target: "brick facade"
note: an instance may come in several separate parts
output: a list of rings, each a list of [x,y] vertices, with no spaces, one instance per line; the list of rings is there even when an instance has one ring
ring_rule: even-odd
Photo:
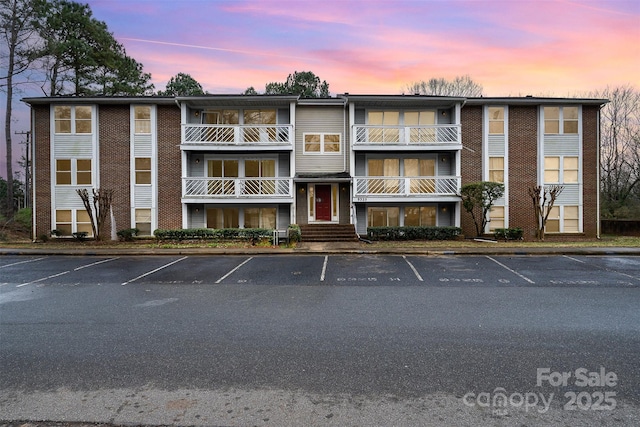
[[[461,167],[462,185],[482,181],[483,153],[482,147],[483,139],[483,108],[480,106],[467,106],[461,110],[461,121],[462,143],[463,148],[460,153],[461,157]],[[461,207],[461,225],[462,231],[465,236],[476,236],[475,224],[470,214]],[[475,216],[481,215],[479,208],[475,214]]]
[[[129,228],[131,223],[130,210],[131,203],[130,196],[130,105],[103,105],[99,107],[98,115],[99,119],[99,134],[98,145],[100,161],[99,174],[100,188],[114,190],[112,205],[117,230]],[[111,219],[109,217],[102,232],[106,238],[111,234]]]
[[[50,109],[48,105],[36,105],[32,107],[31,113],[34,126],[33,133],[34,137],[33,144],[34,149],[33,158],[33,182],[35,191],[34,206],[34,210],[35,226],[33,230],[33,239],[38,238],[43,235],[48,235],[52,229],[51,194],[51,183],[50,118]]]
[[[598,181],[599,157],[599,108],[592,106],[584,106],[582,111],[583,115],[583,142],[582,146],[583,160],[583,231],[586,237],[596,237],[598,233],[599,214],[598,210],[597,199],[599,188]]]
[[[525,240],[535,236],[536,224],[532,200],[528,192],[529,188],[537,186],[538,123],[538,106],[509,106],[509,139],[508,144],[509,162],[508,166],[509,200],[509,227],[519,227],[523,229]]]
[[[180,111],[175,105],[169,106],[160,105],[157,109],[158,134],[157,136],[158,176],[158,229],[169,229],[182,228],[182,206],[180,202],[182,194],[181,152],[179,148],[181,140]]]

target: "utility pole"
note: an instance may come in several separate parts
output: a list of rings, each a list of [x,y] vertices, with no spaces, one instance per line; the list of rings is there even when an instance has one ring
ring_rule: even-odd
[[[31,140],[30,142],[31,131],[26,131],[24,132],[15,132],[16,135],[26,135],[26,140],[25,145],[26,147],[25,162],[24,166],[25,170],[25,176],[24,207],[31,207],[31,194],[30,189],[31,175],[31,169],[30,152]]]

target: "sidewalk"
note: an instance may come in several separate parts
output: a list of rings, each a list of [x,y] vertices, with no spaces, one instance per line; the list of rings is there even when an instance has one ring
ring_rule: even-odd
[[[47,255],[70,256],[139,256],[162,255],[188,255],[195,256],[218,255],[247,255],[338,254],[377,254],[400,255],[615,255],[640,256],[640,247],[531,247],[527,248],[517,247],[502,247],[498,244],[494,247],[485,247],[446,248],[438,247],[431,248],[425,247],[408,247],[396,248],[380,247],[362,242],[348,242],[344,243],[330,242],[301,242],[294,248],[279,248],[263,247],[241,248],[97,248],[90,247],[48,248],[44,246],[40,248],[14,248],[0,247],[0,255],[21,255],[42,256]]]

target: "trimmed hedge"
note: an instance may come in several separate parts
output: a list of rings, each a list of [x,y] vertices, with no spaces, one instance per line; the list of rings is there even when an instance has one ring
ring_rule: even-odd
[[[523,229],[519,227],[513,227],[511,228],[497,228],[494,233],[496,239],[509,240],[521,240],[523,237]]]
[[[237,228],[214,229],[204,228],[194,228],[192,229],[158,229],[154,231],[154,236],[159,240],[173,240],[177,241],[186,240],[243,240],[258,241],[267,238],[271,239],[273,236],[273,230],[260,228],[241,229]]]
[[[402,227],[367,227],[367,235],[370,240],[449,240],[454,239],[461,234],[462,230],[458,227],[444,227],[430,226],[426,227],[408,226]]]

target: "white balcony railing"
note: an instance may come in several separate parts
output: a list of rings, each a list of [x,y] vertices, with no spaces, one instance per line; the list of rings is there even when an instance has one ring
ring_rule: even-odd
[[[258,145],[262,144],[277,145],[293,145],[293,125],[221,125],[199,124],[185,124],[183,127],[184,134],[183,139],[183,143],[190,144],[210,144],[233,145]]]
[[[461,144],[460,125],[439,125],[417,126],[384,126],[354,125],[354,131],[355,135],[354,146],[361,145],[405,145],[412,146],[417,145],[440,144]]]
[[[222,178],[200,177],[187,177],[183,179],[183,198],[224,198],[229,199],[252,198],[264,199],[293,197],[293,183],[291,178],[277,178],[273,177],[265,178]]]
[[[437,196],[454,196],[460,193],[461,178],[454,176],[438,176],[428,177],[354,177],[354,197],[371,196],[414,197]]]

